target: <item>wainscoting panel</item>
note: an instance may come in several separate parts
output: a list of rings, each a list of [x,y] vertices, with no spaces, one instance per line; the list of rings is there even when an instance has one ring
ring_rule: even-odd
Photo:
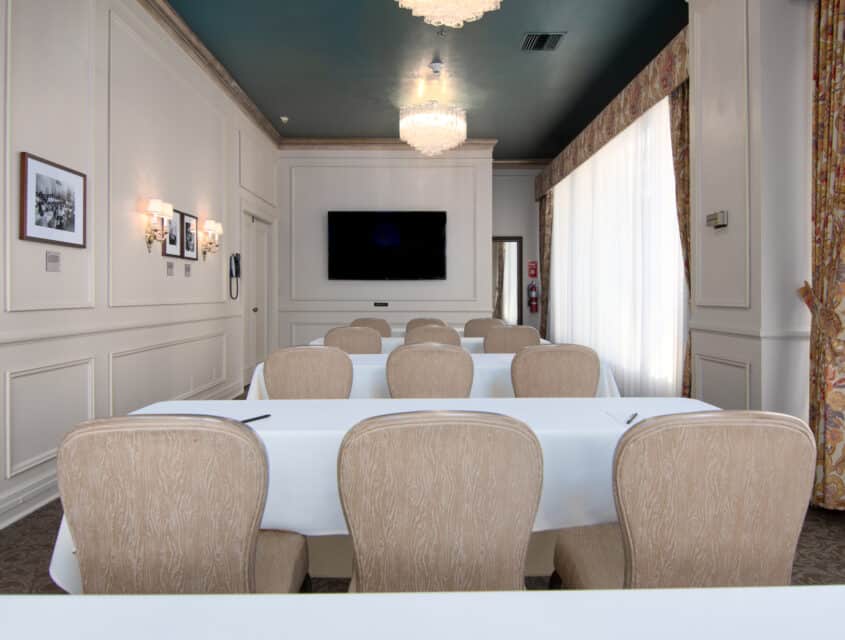
[[[95,414],[94,381],[94,357],[50,364],[34,368],[7,372],[5,388],[6,478],[11,478],[55,458],[58,446],[62,438],[74,424],[93,418]]]
[[[174,400],[187,399],[226,382],[226,335],[221,333],[150,345],[134,349],[111,353],[109,359],[110,415],[125,415],[144,406],[166,399]]]
[[[740,410],[751,408],[751,364],[747,362],[736,361],[717,357],[696,354],[694,375],[697,386],[696,397],[704,401],[723,409]]]

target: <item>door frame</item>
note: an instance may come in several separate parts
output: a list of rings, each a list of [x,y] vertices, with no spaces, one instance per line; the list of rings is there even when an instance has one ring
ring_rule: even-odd
[[[491,242],[516,242],[517,246],[517,259],[518,263],[517,276],[517,297],[518,305],[517,324],[522,326],[523,319],[523,236],[502,236],[494,235]]]
[[[240,239],[238,251],[243,255],[243,249],[248,228],[254,218],[268,225],[270,238],[268,262],[271,270],[267,275],[268,297],[267,336],[267,350],[268,354],[277,349],[279,345],[278,280],[279,276],[278,243],[278,221],[274,212],[267,210],[268,206],[251,197],[247,198],[242,194],[240,205],[240,223],[239,227]],[[242,335],[240,355],[240,366],[243,370],[244,384],[249,384],[253,371],[245,364],[246,336],[250,311],[247,307],[246,296],[242,294],[237,302],[240,307]],[[242,279],[240,290],[244,290],[244,280]]]

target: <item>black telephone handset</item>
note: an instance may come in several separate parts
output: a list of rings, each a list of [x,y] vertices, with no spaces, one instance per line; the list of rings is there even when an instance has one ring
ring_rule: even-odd
[[[234,253],[230,255],[229,262],[229,295],[232,300],[236,300],[239,296],[239,280],[241,276],[241,269],[240,265],[241,259],[240,253]]]

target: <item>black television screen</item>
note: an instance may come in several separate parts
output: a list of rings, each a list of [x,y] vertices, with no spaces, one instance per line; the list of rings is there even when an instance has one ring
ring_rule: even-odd
[[[328,260],[329,280],[434,280],[446,278],[446,212],[417,211],[365,212],[329,211],[328,216]]]

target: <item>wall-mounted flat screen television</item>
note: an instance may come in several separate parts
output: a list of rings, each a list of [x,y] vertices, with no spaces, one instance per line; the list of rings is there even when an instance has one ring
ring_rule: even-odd
[[[374,212],[352,211],[329,211],[328,216],[328,262],[329,280],[438,280],[446,278],[446,211],[384,211]]]

